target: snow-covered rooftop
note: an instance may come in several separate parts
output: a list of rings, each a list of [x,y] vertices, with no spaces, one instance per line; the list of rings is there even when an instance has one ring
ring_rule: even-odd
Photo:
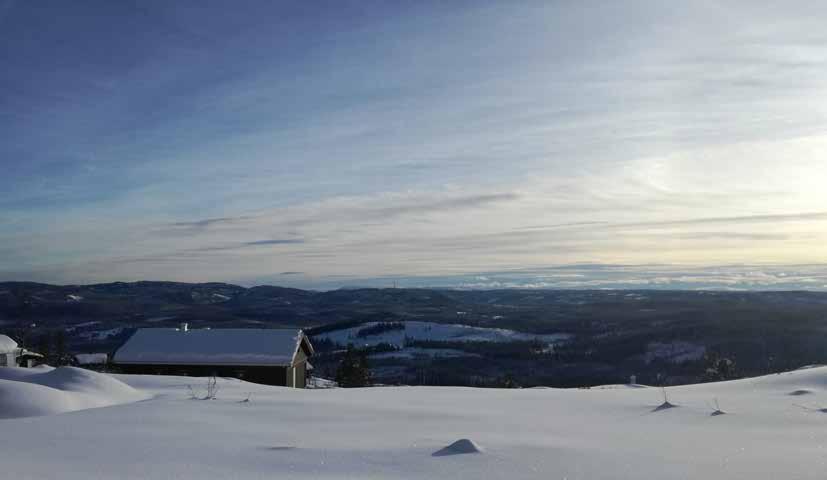
[[[115,354],[114,363],[180,364],[193,365],[286,365],[291,364],[304,335],[298,329],[207,329],[181,330],[173,328],[152,328],[138,330]]]
[[[0,334],[0,353],[8,353],[14,350],[18,349],[18,344],[14,340],[9,337],[5,335]]]

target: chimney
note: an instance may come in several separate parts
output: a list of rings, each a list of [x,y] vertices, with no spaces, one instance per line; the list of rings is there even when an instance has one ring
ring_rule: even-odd
[[[181,323],[180,326],[179,330],[183,332],[187,332],[188,330],[188,323]]]

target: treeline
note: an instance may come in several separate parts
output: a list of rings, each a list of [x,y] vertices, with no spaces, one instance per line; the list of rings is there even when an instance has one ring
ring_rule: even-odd
[[[363,328],[357,331],[356,336],[358,338],[363,338],[380,334],[391,331],[405,330],[405,324],[402,322],[380,322],[371,326]]]
[[[303,330],[307,335],[311,337],[342,330],[358,327],[372,322],[362,320],[352,321],[341,322],[313,327]],[[364,338],[369,336],[376,335],[390,331],[399,330],[404,330],[405,326],[404,322],[398,321],[390,322],[378,322],[373,325],[359,329],[355,335],[359,338]],[[314,343],[322,340],[314,340]]]
[[[61,329],[62,330],[48,331],[37,334],[33,334],[24,330],[20,330],[13,332],[12,337],[16,340],[20,347],[39,354],[43,356],[43,363],[53,366],[71,365],[74,361],[74,356],[71,354],[67,345],[67,337],[65,331]]]
[[[304,329],[304,333],[309,336],[312,337],[323,334],[355,327],[357,327],[366,323],[364,320],[353,320],[327,324]],[[314,339],[314,346],[318,340]]]
[[[418,340],[405,338],[405,347],[415,347],[427,349],[453,349],[481,356],[501,359],[504,358],[521,359],[536,358],[540,356],[545,356],[550,354],[546,344],[538,340],[501,342],[471,341],[429,340]]]

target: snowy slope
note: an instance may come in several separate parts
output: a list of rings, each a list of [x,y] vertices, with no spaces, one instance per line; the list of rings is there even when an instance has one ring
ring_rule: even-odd
[[[466,388],[400,387],[361,389],[298,390],[254,385],[235,380],[221,380],[217,401],[189,400],[186,386],[204,380],[180,377],[118,376],[123,381],[154,396],[146,401],[43,417],[0,420],[0,431],[13,433],[14,441],[4,442],[0,451],[3,478],[34,479],[157,479],[180,478],[216,479],[407,478],[438,479],[532,478],[577,479],[822,479],[827,468],[827,414],[816,409],[827,405],[827,368],[816,368],[792,373],[726,383],[669,388],[668,395],[677,408],[653,412],[662,399],[659,388],[483,390]],[[710,404],[716,397],[727,415],[711,416]],[[432,455],[462,438],[470,441],[460,443],[437,456]],[[453,455],[456,451],[478,447],[482,452]]]
[[[0,418],[13,418],[46,415],[133,402],[149,398],[148,394],[138,391],[126,384],[110,376],[74,367],[63,367],[56,369],[49,367],[40,367],[31,369],[12,367],[0,368]]]
[[[409,321],[404,323],[405,328],[401,330],[392,330],[364,337],[356,336],[360,330],[377,325],[378,322],[368,322],[358,326],[315,335],[313,339],[328,339],[340,345],[351,343],[362,346],[376,345],[382,343],[386,343],[403,346],[406,337],[412,340],[468,341],[500,342],[537,340],[548,343],[554,343],[570,338],[569,334],[532,334],[517,332],[506,329],[477,327],[455,324],[442,324],[430,322]]]

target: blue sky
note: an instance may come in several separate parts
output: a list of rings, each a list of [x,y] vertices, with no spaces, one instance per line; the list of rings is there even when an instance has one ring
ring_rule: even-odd
[[[0,1],[0,280],[33,280],[64,283],[149,279],[331,286],[370,279],[456,278],[460,284],[485,272],[510,272],[569,265],[668,265],[671,272],[720,265],[749,265],[762,272],[797,271],[784,265],[819,265],[827,259],[827,135],[827,36],[821,23],[827,11],[821,2],[698,1],[694,2],[188,2]]]

